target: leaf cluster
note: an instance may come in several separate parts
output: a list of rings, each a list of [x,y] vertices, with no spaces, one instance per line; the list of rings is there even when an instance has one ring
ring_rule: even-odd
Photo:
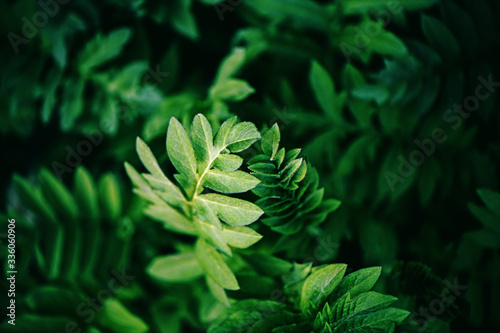
[[[163,172],[149,147],[138,137],[137,142],[137,151],[142,162],[150,173],[140,174],[129,164],[124,165],[135,187],[134,192],[149,203],[145,210],[146,215],[163,223],[167,230],[198,237],[196,243],[190,252],[158,257],[150,264],[149,273],[156,278],[165,281],[186,281],[205,274],[210,289],[221,302],[230,304],[223,289],[236,290],[240,288],[233,273],[226,263],[224,257],[232,256],[232,248],[247,248],[259,240],[262,236],[247,226],[255,221],[264,213],[259,207],[251,202],[227,195],[246,192],[255,187],[260,182],[257,178],[239,169],[244,160],[236,153],[244,151],[261,137],[254,124],[247,122],[236,123],[236,116],[224,122],[214,136],[211,125],[203,115],[199,114],[194,118],[189,135],[179,121],[173,117],[170,121],[166,141],[166,146],[169,158],[178,173],[174,175],[181,188],[174,184]]]
[[[225,314],[208,329],[209,333],[236,332],[240,330],[252,330],[252,332],[393,332],[397,324],[402,323],[410,312],[389,306],[396,301],[395,297],[384,295],[370,290],[374,286],[380,275],[380,267],[367,268],[351,273],[344,277],[347,266],[343,264],[335,264],[316,267],[312,270],[310,264],[305,266],[296,265],[289,273],[283,276],[283,281],[286,293],[294,291],[298,294],[298,307],[294,307],[290,304],[271,301],[248,300],[240,302],[235,306],[227,310]]]

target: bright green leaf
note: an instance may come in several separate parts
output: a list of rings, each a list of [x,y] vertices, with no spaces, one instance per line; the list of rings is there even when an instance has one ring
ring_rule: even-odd
[[[311,67],[309,78],[312,87],[316,98],[323,111],[328,115],[333,116],[338,120],[340,119],[337,113],[335,100],[336,96],[334,84],[329,74],[317,61],[313,61]]]
[[[225,222],[234,226],[241,226],[250,224],[258,219],[264,212],[256,205],[247,201],[217,194],[204,194],[197,197],[197,200],[203,200],[212,208],[217,212],[219,217]]]
[[[201,173],[207,169],[212,160],[213,144],[213,137],[211,125],[208,121],[201,113],[195,116],[191,129],[191,139],[195,154],[198,164],[198,172]]]
[[[141,319],[132,313],[118,300],[113,298],[110,298],[105,301],[103,310],[98,319],[100,325],[116,333],[143,333],[149,331],[148,325]]]
[[[203,270],[199,263],[195,253],[181,253],[181,254],[161,256],[155,257],[147,268],[148,274],[154,278],[162,281],[171,282],[184,282],[194,280],[203,274]]]
[[[234,154],[220,154],[215,160],[213,166],[218,169],[222,171],[234,171],[241,167],[243,160],[244,159],[239,156]]]
[[[261,146],[264,153],[269,156],[272,161],[275,157],[277,153],[279,147],[280,137],[280,133],[279,128],[277,124],[275,124],[267,131],[266,131],[262,137]]]
[[[312,273],[306,280],[302,288],[300,307],[302,313],[306,313],[310,306],[310,301],[316,306],[320,306],[340,282],[344,275],[347,267],[345,264],[333,264],[317,270]]]
[[[245,81],[238,79],[228,79],[217,83],[210,91],[210,95],[213,100],[223,100],[235,102],[243,100],[256,91]]]
[[[248,191],[252,189],[260,182],[258,179],[247,173],[242,171],[234,171],[228,172],[220,171],[216,169],[212,169],[205,174],[203,185],[216,191],[224,193],[240,193]]]
[[[172,163],[179,173],[185,175],[190,180],[195,180],[197,168],[195,154],[187,133],[181,123],[176,119],[172,117],[169,126],[167,134],[167,140],[166,144],[169,157]]]
[[[165,176],[158,163],[154,155],[148,145],[141,139],[137,136],[136,143],[136,149],[140,159],[143,164],[150,173],[159,177],[165,177]]]
[[[243,248],[241,249],[247,248],[259,241],[263,237],[258,233],[250,228],[242,226],[233,226],[227,225],[223,227],[222,233],[225,239],[228,244],[234,247],[239,248]]]
[[[236,278],[221,256],[214,247],[209,244],[203,239],[199,239],[196,244],[196,255],[200,264],[208,275],[216,283],[225,289],[234,290],[238,290],[239,288]]]

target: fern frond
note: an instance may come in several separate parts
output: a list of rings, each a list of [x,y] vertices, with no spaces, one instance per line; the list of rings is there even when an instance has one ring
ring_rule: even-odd
[[[16,326],[8,325],[5,332],[38,332],[42,328],[48,331],[63,331],[68,327],[67,323],[72,321],[81,323],[81,329],[86,330],[93,326],[82,321],[81,316],[88,320],[86,305],[90,295],[98,295],[96,303],[103,311],[97,315],[92,315],[98,319],[93,323],[94,327],[116,329],[116,324],[129,326],[139,332],[146,332],[149,328],[143,321],[128,310],[119,300],[118,290],[123,288],[116,284],[116,290],[108,290],[110,278],[128,271],[132,236],[134,232],[133,220],[135,216],[134,204],[129,207],[122,205],[129,200],[122,194],[120,180],[112,174],[104,174],[97,183],[84,167],[79,167],[75,171],[73,189],[66,187],[48,169],[42,169],[32,181],[15,174],[13,181],[12,199],[8,207],[8,215],[16,217],[17,247],[20,254],[16,268],[17,274],[23,278],[18,281],[16,292],[19,304],[23,309]],[[101,300],[101,290],[106,290],[106,297]]]
[[[279,149],[280,133],[279,128],[277,124],[263,134],[261,146],[263,153],[252,158],[248,163],[253,175],[261,181],[252,192],[261,198],[256,203],[268,216],[261,221],[275,231],[285,235],[295,234],[309,226],[315,226],[321,223],[326,219],[327,215],[337,209],[340,205],[340,201],[333,199],[323,199],[324,192],[323,188],[319,188],[319,179],[317,171],[300,156],[301,149],[294,149],[287,151],[283,148]]]

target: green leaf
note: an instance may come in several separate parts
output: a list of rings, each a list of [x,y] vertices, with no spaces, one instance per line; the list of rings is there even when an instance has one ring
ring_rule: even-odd
[[[285,154],[284,161],[285,167],[300,154],[301,150],[300,148],[297,148],[290,150]]]
[[[373,100],[377,102],[380,105],[386,102],[390,96],[390,92],[387,88],[383,86],[373,85],[365,85],[356,88],[352,90],[352,95],[357,98],[368,101]]]
[[[69,191],[51,172],[46,169],[42,169],[40,172],[40,176],[41,188],[44,196],[62,215],[62,217],[69,220],[68,223],[72,223],[77,219],[78,213],[78,207],[72,195]]]
[[[80,79],[78,80],[70,79],[64,84],[63,98],[61,107],[60,112],[60,120],[61,128],[65,131],[70,130],[74,125],[76,119],[80,116],[83,111],[84,105],[83,95],[85,86],[84,80]]]
[[[495,230],[499,232],[500,232],[500,218],[492,213],[487,209],[486,208],[480,207],[474,204],[469,204],[468,207],[472,214],[482,223],[484,227],[490,230]]]
[[[240,193],[248,191],[254,188],[260,181],[256,178],[243,171],[234,171],[228,172],[220,171],[216,169],[212,169],[205,174],[203,185],[216,191],[224,193]]]
[[[458,42],[455,37],[446,25],[440,21],[432,17],[423,14],[421,22],[422,29],[426,38],[434,49],[438,51],[442,57],[451,61],[456,61],[456,59],[460,57],[460,48]]]
[[[250,224],[258,219],[264,212],[256,205],[247,201],[217,194],[204,194],[197,197],[197,200],[203,200],[213,209],[217,212],[219,217],[225,222],[234,226],[241,226]]]
[[[51,315],[66,316],[72,317],[74,314],[74,310],[84,299],[79,292],[70,288],[62,288],[44,284],[40,284],[40,286],[35,287],[29,291],[25,301],[29,306],[30,310],[36,313],[43,313],[50,316]]]
[[[281,148],[277,153],[274,161],[278,170],[281,166],[282,162],[283,162],[286,155],[286,152],[284,148]],[[300,153],[300,150],[299,151]]]
[[[344,314],[349,315],[355,313],[378,310],[386,307],[395,302],[397,298],[389,295],[385,295],[372,291],[368,291],[370,292],[365,292],[355,297],[353,297],[352,301],[353,305],[350,306],[350,310]]]
[[[226,148],[229,143],[230,145],[229,139],[237,119],[237,117],[232,117],[225,121],[220,127],[216,135],[215,140],[215,147],[217,151],[221,151],[225,148]]]
[[[129,39],[131,35],[131,30],[127,28],[113,31],[107,36],[98,35],[91,41],[87,45],[84,51],[79,55],[79,67],[81,72],[85,74],[95,67],[96,67],[114,58],[122,52],[122,48]]]
[[[226,312],[221,315],[219,319],[214,321],[208,329],[207,333],[231,333],[242,332],[263,333],[272,332],[272,328],[280,326],[284,322],[285,318],[283,311],[285,304],[272,301],[266,301],[251,299],[247,299],[235,303]]]
[[[222,64],[220,65],[216,80],[216,82],[222,81],[228,79],[234,75],[241,67],[244,63],[245,57],[245,49],[241,48],[235,48],[231,54],[223,60]]]
[[[477,191],[482,200],[486,205],[499,219],[500,220],[500,194],[496,192],[492,191],[488,189],[480,189]],[[500,221],[499,222],[500,225]]]
[[[15,191],[22,201],[24,203],[27,205],[27,208],[34,211],[34,213],[39,214],[43,219],[48,221],[54,223],[58,222],[56,215],[51,206],[38,188],[35,188],[18,174],[14,174],[13,180],[14,184]]]
[[[99,184],[99,191],[101,207],[104,216],[105,216],[117,223],[122,211],[121,193],[118,181],[115,175],[108,173],[100,179]]]
[[[191,129],[191,139],[195,154],[198,164],[198,171],[201,175],[209,166],[212,161],[213,143],[213,137],[211,125],[208,121],[201,113],[195,116]]]
[[[147,174],[143,174],[144,179],[147,181],[151,188],[155,190],[155,194],[162,198],[168,203],[175,206],[180,206],[186,200],[179,188],[166,177],[165,176],[161,177],[153,175]]]
[[[461,8],[459,5],[452,2],[442,2],[442,13],[447,24],[457,37],[459,40],[462,48],[469,58],[474,57],[479,48],[480,43],[490,43],[489,41],[481,39],[471,16],[472,13]]]
[[[296,159],[291,162],[280,172],[282,181],[286,181],[294,175],[300,167],[304,159],[300,158]]]
[[[195,154],[187,133],[181,123],[176,118],[172,117],[169,124],[166,143],[168,155],[172,163],[179,173],[186,176],[189,181],[195,181],[197,168]]]
[[[207,275],[206,278],[207,284],[210,290],[215,297],[215,298],[228,307],[230,307],[230,303],[228,298],[227,297],[225,290],[211,278]]]
[[[192,1],[190,0],[182,0],[174,3],[172,10],[173,13],[171,17],[171,21],[176,30],[183,34],[191,39],[198,39],[199,35],[196,23],[191,9]]]
[[[108,87],[109,91],[118,93],[120,96],[126,100],[128,99],[130,94],[137,94],[137,88],[142,84],[141,79],[148,69],[148,65],[146,61],[135,61],[130,63],[121,70],[110,80],[106,83]]]
[[[201,200],[195,200],[194,205],[195,209],[194,213],[196,217],[202,221],[205,221],[210,223],[215,226],[219,229],[222,230],[222,225],[216,213],[205,201]]]
[[[215,160],[213,166],[218,169],[222,171],[234,171],[241,167],[243,160],[244,159],[239,156],[234,154],[220,154]]]
[[[57,67],[53,67],[49,73],[46,80],[46,95],[44,100],[42,109],[41,114],[43,123],[45,124],[49,122],[57,100],[57,88],[59,87],[62,75],[62,72]]]
[[[397,300],[395,297],[385,295],[375,292],[369,292],[363,293],[356,297],[351,298],[351,294],[349,292],[345,294],[332,305],[328,315],[328,322],[332,324],[334,327],[341,326],[346,324],[355,329],[362,321],[362,319],[371,313],[386,308]],[[326,304],[324,308],[328,308]]]
[[[201,187],[197,187],[198,182],[197,184],[196,178],[193,178],[188,176],[184,174],[174,174],[174,177],[184,190],[184,193],[185,191],[187,197],[190,198],[194,197],[195,191],[199,191],[204,189]]]
[[[343,84],[346,90],[351,90],[355,88],[361,86],[365,86],[366,82],[361,72],[355,67],[351,64],[347,64],[345,67],[343,74]]]
[[[247,248],[259,241],[263,237],[258,233],[250,228],[242,226],[232,226],[228,225],[223,227],[223,236],[228,244],[234,247],[239,248],[243,248],[241,249]]]
[[[259,132],[253,123],[249,122],[243,122],[237,124],[233,127],[228,139],[227,144],[230,151],[234,153],[243,151],[252,145],[256,141],[260,139],[261,137]]]
[[[265,162],[261,163],[257,163],[249,165],[249,170],[253,171],[260,174],[267,175],[277,175],[277,171],[276,166],[272,163],[268,162]]]
[[[267,214],[272,216],[276,215],[280,215],[284,212],[289,208],[295,204],[295,202],[289,198],[273,197],[264,197],[258,200],[257,200],[256,204],[264,210]]]
[[[307,173],[307,165],[306,161],[302,161],[301,165],[295,173],[290,180],[290,183],[297,183],[303,180],[305,177]]]
[[[165,176],[158,163],[154,155],[148,145],[141,139],[137,136],[136,143],[136,149],[140,159],[143,164],[150,173],[159,177],[164,178]]]
[[[203,239],[199,239],[196,244],[196,255],[200,264],[208,275],[216,283],[225,289],[234,290],[238,290],[239,288],[237,281],[233,273],[224,261],[221,256],[214,247],[209,244]]]
[[[320,205],[322,201],[324,192],[324,189],[318,189],[303,202],[299,207],[300,208],[302,212],[306,213],[311,211]]]
[[[383,30],[383,24],[379,21],[379,27],[380,25],[381,32],[371,39],[368,48],[372,51],[383,55],[387,55],[395,57],[402,57],[408,54],[408,51],[405,45],[397,36],[390,32]]]
[[[161,256],[155,257],[146,270],[149,275],[158,280],[170,282],[184,282],[194,280],[203,274],[203,270],[199,263],[195,253],[181,253],[181,254]]]
[[[212,100],[223,100],[235,102],[243,100],[256,91],[245,81],[238,79],[228,79],[217,83],[214,87],[210,89],[210,96]]]
[[[335,98],[336,96],[334,84],[329,74],[317,61],[313,61],[311,65],[311,70],[309,75],[309,79],[315,95],[316,99],[324,112],[328,115],[335,117],[336,120],[340,120],[339,113],[338,115],[336,105]]]
[[[92,222],[97,219],[99,215],[99,211],[98,194],[92,177],[89,173],[85,168],[80,166],[76,169],[75,176],[75,196],[80,208],[79,211],[85,213]]]
[[[293,264],[287,261],[268,254],[260,253],[252,253],[244,256],[247,262],[249,262],[255,269],[258,273],[267,276],[278,276],[282,275],[292,269]]]
[[[222,229],[208,222],[205,222],[195,218],[193,222],[194,227],[197,232],[198,236],[201,237],[207,241],[212,245],[221,251],[230,256],[232,255],[231,249],[229,248],[225,239],[222,232]]]
[[[272,161],[275,157],[277,153],[279,147],[280,137],[280,133],[279,129],[278,124],[275,123],[268,131],[266,131],[262,137],[261,146],[264,153],[269,156]]]
[[[311,303],[318,307],[322,305],[322,304],[333,291],[340,282],[344,275],[347,267],[345,264],[333,264],[319,269],[313,272],[306,280],[302,288],[300,306],[301,311],[305,314],[309,308]]]
[[[196,235],[192,222],[185,217],[167,204],[161,205],[150,205],[144,210],[144,214],[157,221],[162,222],[165,228],[172,231],[190,235]]]
[[[124,163],[126,171],[133,184],[134,185],[139,189],[146,192],[151,192],[152,195],[152,193],[151,188],[144,178],[144,177],[139,174],[134,167],[127,162]]]
[[[290,294],[296,294],[300,295],[302,289],[303,283],[311,271],[312,267],[312,262],[306,262],[302,264],[293,263],[293,267],[292,271],[288,274],[283,275],[282,279],[284,284],[284,289],[285,293]]]
[[[141,333],[149,331],[148,325],[138,317],[125,308],[119,300],[112,298],[105,300],[103,312],[98,317],[99,324],[112,331],[118,333]]]
[[[119,111],[120,113],[118,102],[119,104],[119,100],[111,95],[104,95],[102,105],[99,106],[100,110],[101,120],[102,124],[105,124],[105,133],[112,135],[116,134],[118,130],[119,122]]]
[[[352,273],[348,275],[343,279],[335,290],[329,298],[333,301],[340,297],[349,292],[351,297],[353,298],[362,293],[370,290],[375,284],[380,276],[381,272],[381,267],[373,267],[369,268],[361,269]]]
[[[384,331],[392,327],[389,331],[393,331],[394,324],[398,324],[408,317],[409,312],[405,310],[393,308],[386,308],[378,311],[351,317],[347,320],[342,320],[335,325],[335,331],[342,332],[348,331],[353,333],[372,332]]]

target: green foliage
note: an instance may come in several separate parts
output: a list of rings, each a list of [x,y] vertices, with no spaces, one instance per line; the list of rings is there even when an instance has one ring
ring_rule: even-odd
[[[334,331],[392,328],[407,316],[407,312],[386,307],[396,299],[375,293],[356,297],[358,293],[369,291],[380,275],[380,268],[370,271],[360,270],[342,281],[347,265],[333,265],[315,268],[309,276],[310,269],[299,279],[303,281],[287,290],[297,296],[300,314],[289,312],[284,305],[276,302],[247,300],[235,302],[228,297],[226,290],[240,290],[238,282],[229,259],[238,256],[232,247],[247,248],[262,237],[250,228],[244,227],[258,219],[264,212],[272,217],[284,210],[291,209],[287,216],[291,220],[290,215],[295,214],[301,229],[303,223],[309,222],[313,225],[323,222],[327,214],[338,207],[339,201],[323,201],[323,190],[317,190],[318,174],[299,157],[299,148],[288,152],[283,148],[279,149],[280,131],[276,124],[262,135],[261,148],[264,153],[254,157],[248,162],[252,175],[234,168],[241,166],[241,157],[234,163],[228,159],[215,163],[220,156],[233,155],[250,147],[260,136],[254,125],[246,122],[236,124],[236,117],[223,122],[214,137],[211,125],[203,115],[199,114],[192,121],[190,138],[185,129],[175,118],[171,119],[167,135],[167,150],[169,158],[178,173],[175,177],[182,189],[171,182],[164,174],[149,148],[141,139],[137,138],[137,153],[150,174],[139,174],[130,164],[126,164],[127,171],[135,186],[135,192],[149,203],[144,213],[162,222],[167,230],[198,236],[194,246],[185,246],[180,253],[156,257],[147,270],[150,276],[159,281],[174,283],[190,283],[205,274],[207,286],[216,299],[231,308],[210,327],[209,332],[232,332],[245,329],[261,332],[276,331],[288,331],[298,325],[290,320],[298,320],[302,328],[308,325],[318,332]],[[268,276],[285,275],[293,266],[287,262],[260,252],[243,255],[240,265],[252,267],[257,275]],[[216,193],[203,193],[206,188],[225,194],[239,193],[251,190],[262,198],[255,203]],[[341,306],[349,310],[337,309],[335,316],[331,313],[327,300],[335,290],[337,297],[331,300],[332,306]],[[265,205],[265,201],[270,199],[278,201],[274,206]],[[148,212],[162,210],[166,212],[152,215]],[[291,281],[284,277],[285,288]],[[273,230],[285,232],[272,224]],[[246,270],[239,268],[236,273],[241,274]],[[272,207],[288,206],[280,210]]]
[[[11,216],[16,216],[16,229],[19,233],[17,246],[22,254],[22,264],[16,267],[18,276],[23,276],[17,282],[17,294],[18,306],[24,309],[17,320],[18,325],[12,326],[6,322],[2,323],[2,332],[38,332],[43,329],[53,331],[64,331],[67,322],[73,321],[88,333],[97,328],[107,329],[111,332],[148,332],[148,325],[129,310],[120,300],[122,293],[106,290],[110,297],[100,304],[101,297],[96,304],[104,310],[96,315],[95,311],[89,309],[84,295],[89,294],[97,295],[113,276],[115,272],[122,272],[129,264],[131,241],[135,228],[132,220],[138,216],[135,204],[126,209],[122,205],[121,184],[113,174],[103,175],[97,183],[85,168],[80,167],[75,171],[73,191],[58,181],[56,177],[46,169],[42,169],[34,182],[15,174],[13,180],[12,199],[6,211]],[[7,246],[3,250],[7,252]]]
[[[16,219],[17,316],[16,327],[1,321],[0,331],[30,332],[73,331],[64,325],[74,320],[82,332],[155,332],[168,333],[213,331],[314,332],[352,331],[373,332],[411,332],[498,331],[500,305],[498,179],[499,143],[498,86],[500,69],[497,57],[500,7],[496,1],[450,0],[227,1],[199,0],[146,1],[84,0],[78,2],[17,0],[1,2],[0,94],[3,179],[2,220]],[[93,297],[110,282],[110,270],[124,267],[135,280],[112,296],[90,322],[75,311],[81,302]],[[443,302],[442,293],[451,284],[460,285],[459,290]],[[345,266],[334,262],[344,262],[355,268],[377,266],[345,275]],[[7,252],[5,231],[0,231],[0,251]],[[123,163],[137,195],[130,196]],[[406,312],[388,307],[394,300],[397,306],[413,313],[401,323]]]
[[[135,187],[135,192],[149,203],[145,211],[148,216],[161,222],[166,229],[191,235],[196,235],[199,239],[191,250],[194,254],[184,253],[155,258],[148,271],[154,278],[166,281],[188,281],[204,273],[207,277],[208,285],[216,297],[223,303],[228,303],[223,289],[235,290],[239,289],[235,276],[226,263],[221,253],[231,257],[232,253],[231,247],[248,248],[262,237],[247,226],[258,219],[263,213],[259,207],[251,202],[222,194],[240,193],[249,191],[259,183],[258,179],[241,170],[227,171],[225,161],[215,163],[222,156],[227,155],[236,157],[235,153],[245,150],[260,138],[260,134],[252,123],[244,122],[236,123],[236,117],[231,118],[222,124],[214,137],[211,125],[203,115],[199,114],[193,119],[190,136],[176,118],[171,119],[167,134],[166,145],[169,158],[178,173],[173,175],[180,185],[181,189],[165,176],[150,149],[141,139],[137,137],[137,151],[143,164],[150,174],[139,174],[129,163],[124,164]],[[204,193],[206,187],[219,193]],[[223,165],[220,170],[217,165]]]
[[[284,147],[279,150],[280,133],[277,123],[272,128],[264,133],[261,145],[264,154],[257,155],[250,160],[248,168],[252,171],[254,176],[260,180],[260,184],[252,191],[261,198],[255,203],[269,216],[261,221],[276,231],[285,235],[291,235],[300,232],[303,228],[316,226],[324,221],[327,215],[339,207],[340,201],[333,199],[323,200],[323,188],[318,189],[319,180],[317,171],[302,158],[298,158],[301,149],[292,149],[287,152]]]
[[[468,207],[471,213],[480,224],[464,234],[459,245],[458,252],[462,259],[454,262],[454,267],[455,271],[467,277],[469,281],[467,299],[471,304],[470,316],[476,322],[483,320],[484,313],[480,310],[482,304],[486,303],[491,304],[491,309],[500,309],[500,303],[497,298],[498,292],[497,286],[500,280],[500,276],[497,269],[498,259],[498,254],[500,249],[498,241],[500,216],[499,206],[500,202],[500,193],[486,188],[477,189],[477,193],[481,201],[481,205],[474,203],[469,203]],[[484,278],[476,273],[483,266]],[[492,292],[487,294],[480,292],[487,288],[491,288]]]
[[[410,312],[389,306],[397,299],[370,290],[379,278],[381,271],[380,267],[368,268],[354,272],[344,277],[347,265],[341,264],[336,264],[315,268],[308,277],[310,270],[300,278],[301,282],[295,289],[300,289],[300,308],[296,309],[291,306],[280,302],[268,301],[248,300],[239,302],[224,313],[219,320],[213,323],[209,329],[209,333],[224,332],[236,332],[242,329],[255,332],[394,332],[396,325],[402,323]],[[283,278],[286,287],[287,281],[291,278],[285,274]]]
[[[214,80],[210,86],[206,97],[202,97],[200,93],[187,92],[176,93],[166,97],[163,101],[162,108],[148,118],[143,128],[143,137],[148,141],[164,134],[168,126],[168,121],[172,116],[181,117],[185,125],[190,122],[193,116],[199,113],[204,113],[215,124],[220,125],[221,120],[230,118],[232,115],[229,109],[229,104],[243,101],[253,93],[254,89],[246,81],[233,77],[238,73],[248,60],[245,48],[236,47],[222,60]]]

